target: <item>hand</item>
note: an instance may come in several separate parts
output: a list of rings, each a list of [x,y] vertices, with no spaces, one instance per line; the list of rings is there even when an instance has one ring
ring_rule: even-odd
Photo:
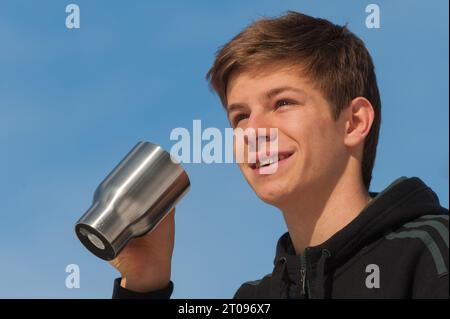
[[[174,245],[175,221],[174,219],[175,211],[174,207],[154,230],[143,236],[130,241],[116,258],[110,262],[122,275],[121,286],[127,289],[138,292],[148,292],[164,288],[169,283],[171,274],[171,262]]]

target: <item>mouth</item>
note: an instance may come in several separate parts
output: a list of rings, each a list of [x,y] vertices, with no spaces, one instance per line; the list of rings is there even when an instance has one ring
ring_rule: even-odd
[[[261,155],[257,154],[255,163],[249,163],[248,165],[251,169],[255,171],[259,171],[262,169],[267,168],[274,164],[278,164],[279,165],[280,163],[285,161],[293,155],[295,153],[292,151],[288,151],[284,152],[279,152],[276,154],[269,155],[269,156],[265,155]]]

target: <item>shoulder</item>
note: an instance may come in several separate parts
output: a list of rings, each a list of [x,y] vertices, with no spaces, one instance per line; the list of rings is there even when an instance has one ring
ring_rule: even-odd
[[[440,276],[448,272],[449,233],[449,218],[448,214],[435,215],[432,214],[428,215],[424,215],[412,221],[407,222],[393,232],[388,233],[385,237],[388,240],[398,241],[397,242],[400,246],[410,245],[415,245],[417,251],[421,251],[419,256],[434,262],[437,275]]]
[[[407,222],[394,231],[387,234],[385,238],[397,246],[396,251],[400,254],[405,254],[409,251],[410,258],[414,259],[412,273],[414,274],[413,291],[413,296],[422,298],[427,297],[439,298],[440,296],[448,298],[449,251],[449,218],[448,214],[428,214],[420,217],[412,221]]]
[[[268,274],[263,277],[263,278],[256,280],[244,282],[239,288],[236,292],[233,298],[236,299],[244,299],[261,298],[261,291],[265,291],[267,286],[270,285],[271,280],[272,278],[272,274]]]

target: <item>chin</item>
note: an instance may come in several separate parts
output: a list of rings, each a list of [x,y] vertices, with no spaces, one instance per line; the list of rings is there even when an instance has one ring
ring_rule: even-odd
[[[286,171],[282,172],[278,172],[272,175],[266,175],[263,177],[257,177],[251,169],[243,165],[240,168],[246,180],[257,196],[263,201],[268,204],[276,207],[280,207],[295,195],[298,185],[296,186],[298,182],[297,177],[293,181],[292,175],[286,174]]]
[[[276,207],[280,207],[284,203],[291,197],[291,193],[286,185],[260,185],[253,188],[257,196],[263,201],[268,204]]]

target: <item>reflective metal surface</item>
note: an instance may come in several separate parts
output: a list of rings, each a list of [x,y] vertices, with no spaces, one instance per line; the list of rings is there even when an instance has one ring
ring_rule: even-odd
[[[155,228],[158,224],[176,204],[188,191],[190,187],[190,180],[181,165],[172,161],[169,153],[157,145],[144,141],[137,144],[101,183],[95,191],[92,205],[76,224],[75,229],[77,235],[81,242],[95,255],[106,260],[114,259],[131,239],[145,234]]]

